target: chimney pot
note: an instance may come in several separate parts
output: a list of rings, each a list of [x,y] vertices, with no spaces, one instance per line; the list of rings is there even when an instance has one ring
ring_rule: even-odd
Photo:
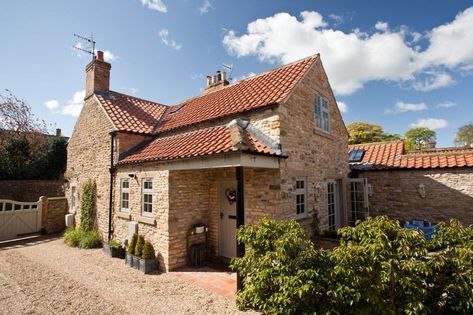
[[[100,61],[104,61],[104,52],[102,51],[97,51],[97,59]]]

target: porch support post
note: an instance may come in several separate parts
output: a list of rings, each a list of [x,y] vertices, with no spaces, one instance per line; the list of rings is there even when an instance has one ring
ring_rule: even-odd
[[[245,215],[244,206],[244,175],[242,166],[238,166],[236,169],[237,192],[236,215],[236,224],[238,228],[244,225],[244,219]],[[237,242],[237,257],[243,257],[245,253],[245,244]],[[237,273],[237,289],[239,290],[243,289],[243,280],[241,275]]]

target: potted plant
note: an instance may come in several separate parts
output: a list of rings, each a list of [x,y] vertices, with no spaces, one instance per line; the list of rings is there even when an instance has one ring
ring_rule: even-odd
[[[154,248],[152,244],[148,241],[146,241],[143,248],[141,259],[139,259],[139,270],[144,273],[147,274],[157,269],[156,257]]]
[[[125,254],[120,242],[116,240],[111,240],[109,241],[103,245],[103,252],[107,255],[112,257],[113,258],[124,258]]]
[[[141,258],[145,241],[143,235],[138,235],[133,258],[133,268],[139,270],[139,259]]]
[[[138,237],[138,233],[134,233],[130,242],[127,249],[126,257],[125,262],[127,266],[133,267],[133,261],[134,253]]]

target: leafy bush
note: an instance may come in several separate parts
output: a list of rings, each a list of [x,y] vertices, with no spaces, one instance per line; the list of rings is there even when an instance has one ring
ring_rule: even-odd
[[[142,258],[145,259],[155,259],[155,251],[153,246],[149,241],[145,241],[144,248],[143,246]]]
[[[127,249],[128,254],[133,255],[134,255],[136,245],[138,237],[138,234],[136,233],[134,233],[130,242]]]
[[[238,304],[242,307],[251,307],[269,314],[333,313],[348,314],[471,314],[473,310],[473,227],[464,228],[456,221],[439,225],[432,241],[426,241],[419,231],[402,228],[398,222],[384,217],[375,217],[359,223],[354,227],[346,227],[339,230],[341,237],[339,247],[331,250],[317,250],[296,221],[278,222],[265,218],[253,226],[245,226],[237,231],[238,241],[246,243],[247,249],[245,256],[234,260],[230,266],[244,277],[244,289],[238,292]],[[429,249],[438,250],[432,253]]]
[[[72,247],[87,248],[87,249],[100,247],[101,243],[101,240],[99,232],[95,230],[86,232],[79,229],[68,228],[64,234],[64,241],[67,245]]]
[[[136,257],[140,257],[141,259],[142,255],[143,249],[145,241],[143,235],[138,235],[138,239],[137,240],[135,249],[134,254]]]
[[[79,246],[80,239],[80,235],[78,232],[78,231],[71,227],[70,227],[65,231],[64,236],[64,241],[68,246],[75,247]]]
[[[85,232],[92,231],[94,227],[94,220],[96,192],[96,187],[95,182],[89,179],[83,186],[82,191],[83,189],[81,204],[80,209],[81,213],[80,222],[80,230]]]
[[[108,245],[110,248],[117,249],[121,246],[121,243],[119,241],[115,240],[110,240],[109,242],[108,240]]]
[[[77,247],[87,249],[96,248],[101,246],[101,238],[99,233],[96,229],[92,231],[84,232],[82,231],[78,232],[82,234],[80,239],[79,246]]]

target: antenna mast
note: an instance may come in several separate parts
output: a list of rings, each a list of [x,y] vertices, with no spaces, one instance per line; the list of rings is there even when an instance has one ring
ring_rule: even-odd
[[[231,77],[233,69],[233,64],[227,64],[223,63],[222,66],[225,70],[228,70],[228,80],[231,81],[232,81],[232,77]]]
[[[96,41],[95,41],[92,33],[90,37],[86,37],[79,34],[75,34],[75,32],[73,35],[78,38],[85,42],[86,42],[86,47],[85,45],[83,49],[80,45],[80,43],[73,46],[74,49],[84,52],[91,55],[92,57],[92,61],[94,60],[95,50]]]

